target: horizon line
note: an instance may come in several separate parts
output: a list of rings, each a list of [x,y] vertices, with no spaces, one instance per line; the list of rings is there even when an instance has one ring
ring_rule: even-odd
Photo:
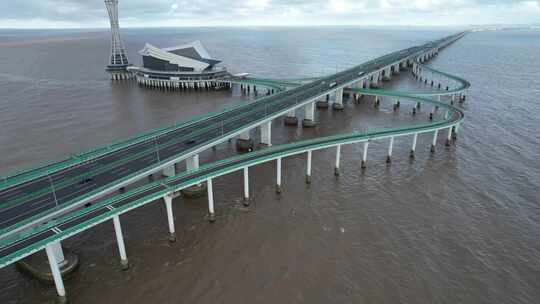
[[[253,24],[223,25],[165,25],[133,26],[121,26],[121,28],[128,29],[160,28],[236,28],[259,27],[277,28],[294,27],[298,28],[305,27],[374,27],[416,27],[425,28],[429,27],[436,28],[463,27],[483,27],[506,26],[536,26],[540,27],[540,23],[513,23],[487,24],[456,24],[434,25],[410,24],[376,24],[372,25],[360,24],[327,24],[285,25]],[[103,26],[88,26],[40,27],[0,27],[0,30],[44,30],[48,29],[52,30],[75,29],[110,29],[110,26]]]

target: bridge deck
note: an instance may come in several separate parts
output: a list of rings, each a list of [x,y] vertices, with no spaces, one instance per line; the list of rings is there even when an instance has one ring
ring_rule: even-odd
[[[256,125],[260,121],[322,95],[326,94],[359,78],[360,71],[366,75],[388,65],[431,49],[441,43],[455,38],[456,35],[440,40],[389,54],[347,70],[271,96],[258,99],[254,102],[203,118],[112,151],[77,163],[51,170],[49,166],[32,171],[31,177],[21,179],[15,183],[10,183],[10,179],[19,179],[19,174],[7,179],[4,188],[0,190],[0,231],[3,235],[20,226],[36,221],[45,215],[72,205],[76,205],[93,195],[114,189],[123,181],[152,172],[168,161],[190,153],[197,149],[213,143],[247,127]],[[335,82],[336,86],[329,88],[329,84]]]

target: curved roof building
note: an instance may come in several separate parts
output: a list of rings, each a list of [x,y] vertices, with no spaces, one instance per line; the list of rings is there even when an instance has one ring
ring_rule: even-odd
[[[191,43],[175,47],[164,48],[162,49],[147,43],[143,49],[139,52],[143,57],[143,67],[147,69],[166,71],[197,72],[201,72],[212,69],[217,64],[221,62],[212,58],[203,46],[199,40]]]
[[[215,81],[229,76],[225,68],[217,66],[221,61],[212,58],[200,41],[196,41],[183,45],[174,47],[160,48],[147,43],[139,53],[142,57],[143,61],[143,67],[128,68],[135,73],[139,82],[146,85],[155,86],[168,86],[172,83],[175,87],[178,82],[182,86],[191,86],[204,82],[206,86],[208,81]]]

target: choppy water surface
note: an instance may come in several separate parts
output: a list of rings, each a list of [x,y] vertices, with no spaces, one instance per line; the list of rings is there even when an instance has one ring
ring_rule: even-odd
[[[409,162],[408,155],[412,139],[396,139],[392,166],[384,164],[387,142],[370,145],[368,170],[363,174],[360,169],[361,146],[343,147],[343,172],[338,179],[333,174],[334,150],[315,152],[312,185],[304,184],[305,159],[299,156],[285,160],[283,195],[275,195],[273,162],[251,169],[252,207],[241,207],[242,177],[237,173],[215,181],[217,220],[212,226],[205,221],[206,200],[175,200],[174,208],[179,242],[168,244],[165,210],[160,202],[141,208],[122,217],[131,270],[120,272],[112,224],[102,224],[63,243],[80,254],[81,266],[77,274],[65,282],[72,303],[487,303],[536,303],[540,297],[540,177],[539,144],[540,88],[538,52],[540,48],[540,31],[472,33],[443,51],[432,65],[470,80],[473,85],[464,108],[466,117],[457,145],[444,149],[442,135],[436,155],[429,155],[429,135],[420,137],[416,162]],[[107,31],[0,31],[0,172],[4,173],[77,152],[210,111],[242,98],[238,92],[176,93],[142,89],[132,84],[112,84],[103,72],[109,48]],[[214,56],[223,60],[232,72],[248,72],[271,77],[296,77],[330,73],[385,53],[449,34],[450,30],[319,28],[290,28],[216,29],[194,29],[124,30],[132,61],[141,61],[136,53],[146,41],[164,47],[201,39]],[[404,104],[397,115],[388,100],[376,111],[369,98],[359,104],[347,103],[345,112],[317,111],[318,127],[312,130],[290,129],[277,120],[273,132],[275,143],[361,129],[410,123],[411,105]],[[54,290],[22,275],[13,266],[0,270],[0,303],[34,303],[54,300]],[[216,152],[208,151],[201,156],[204,162],[235,153],[232,145],[222,144]],[[405,75],[388,86],[411,88],[419,85]]]

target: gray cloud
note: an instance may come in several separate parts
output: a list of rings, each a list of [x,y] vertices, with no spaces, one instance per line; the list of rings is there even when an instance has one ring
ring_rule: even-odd
[[[192,25],[220,25],[267,24],[271,25],[290,24],[365,24],[371,23],[380,24],[483,23],[540,22],[540,0],[352,0],[209,0],[120,0],[120,13],[122,24],[127,26]],[[54,26],[107,26],[107,17],[103,0],[21,0],[11,2],[0,11],[0,26],[4,27],[18,24]],[[455,20],[450,19],[455,14]]]

